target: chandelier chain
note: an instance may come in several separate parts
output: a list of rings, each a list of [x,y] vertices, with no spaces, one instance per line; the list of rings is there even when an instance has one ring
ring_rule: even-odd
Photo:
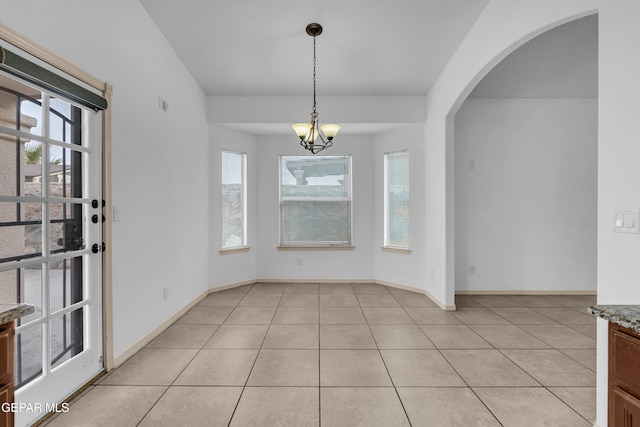
[[[334,138],[340,129],[340,125],[330,124],[325,124],[320,126],[318,118],[317,107],[317,76],[316,69],[317,65],[316,44],[316,37],[322,33],[322,26],[317,23],[311,23],[306,28],[306,33],[313,38],[313,107],[310,122],[302,123],[297,123],[291,126],[300,140],[300,145],[305,149],[311,151],[312,154],[316,154],[332,146]]]
[[[316,37],[314,34],[313,39],[313,111],[315,114],[316,110]]]

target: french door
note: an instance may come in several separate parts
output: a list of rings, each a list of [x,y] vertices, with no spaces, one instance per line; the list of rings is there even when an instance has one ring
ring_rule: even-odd
[[[4,72],[0,72],[0,301],[29,303],[35,306],[35,312],[16,321],[15,388],[16,402],[33,405],[28,409],[15,413],[16,426],[27,425],[40,417],[102,370],[102,323],[101,279],[102,225],[102,113],[79,105]]]

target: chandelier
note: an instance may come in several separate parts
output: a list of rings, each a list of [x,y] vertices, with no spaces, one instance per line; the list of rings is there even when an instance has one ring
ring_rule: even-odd
[[[300,145],[315,154],[332,146],[334,138],[340,129],[340,125],[330,124],[319,125],[318,116],[316,109],[316,37],[322,33],[323,29],[321,25],[317,23],[311,23],[306,28],[306,33],[313,37],[313,109],[310,122],[293,124],[292,127],[297,136],[300,138]]]

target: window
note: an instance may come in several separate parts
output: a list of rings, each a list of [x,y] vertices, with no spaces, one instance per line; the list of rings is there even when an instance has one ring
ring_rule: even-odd
[[[280,156],[280,215],[281,245],[307,245],[311,246],[324,245],[351,245],[351,156]]]
[[[405,150],[385,154],[384,158],[385,164],[385,178],[384,201],[385,216],[384,220],[385,232],[384,246],[388,247],[403,248],[409,249],[409,152]]]
[[[221,162],[222,224],[222,249],[229,249],[243,247],[247,245],[246,230],[246,154],[227,151],[222,151]]]

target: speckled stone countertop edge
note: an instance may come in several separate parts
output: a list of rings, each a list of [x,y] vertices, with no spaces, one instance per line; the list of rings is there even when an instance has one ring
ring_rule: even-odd
[[[608,321],[633,330],[638,333],[640,333],[640,305],[595,305],[587,310],[592,314]]]
[[[4,304],[0,303],[0,325],[10,322],[14,320],[32,313],[35,311],[35,306],[28,304]]]

